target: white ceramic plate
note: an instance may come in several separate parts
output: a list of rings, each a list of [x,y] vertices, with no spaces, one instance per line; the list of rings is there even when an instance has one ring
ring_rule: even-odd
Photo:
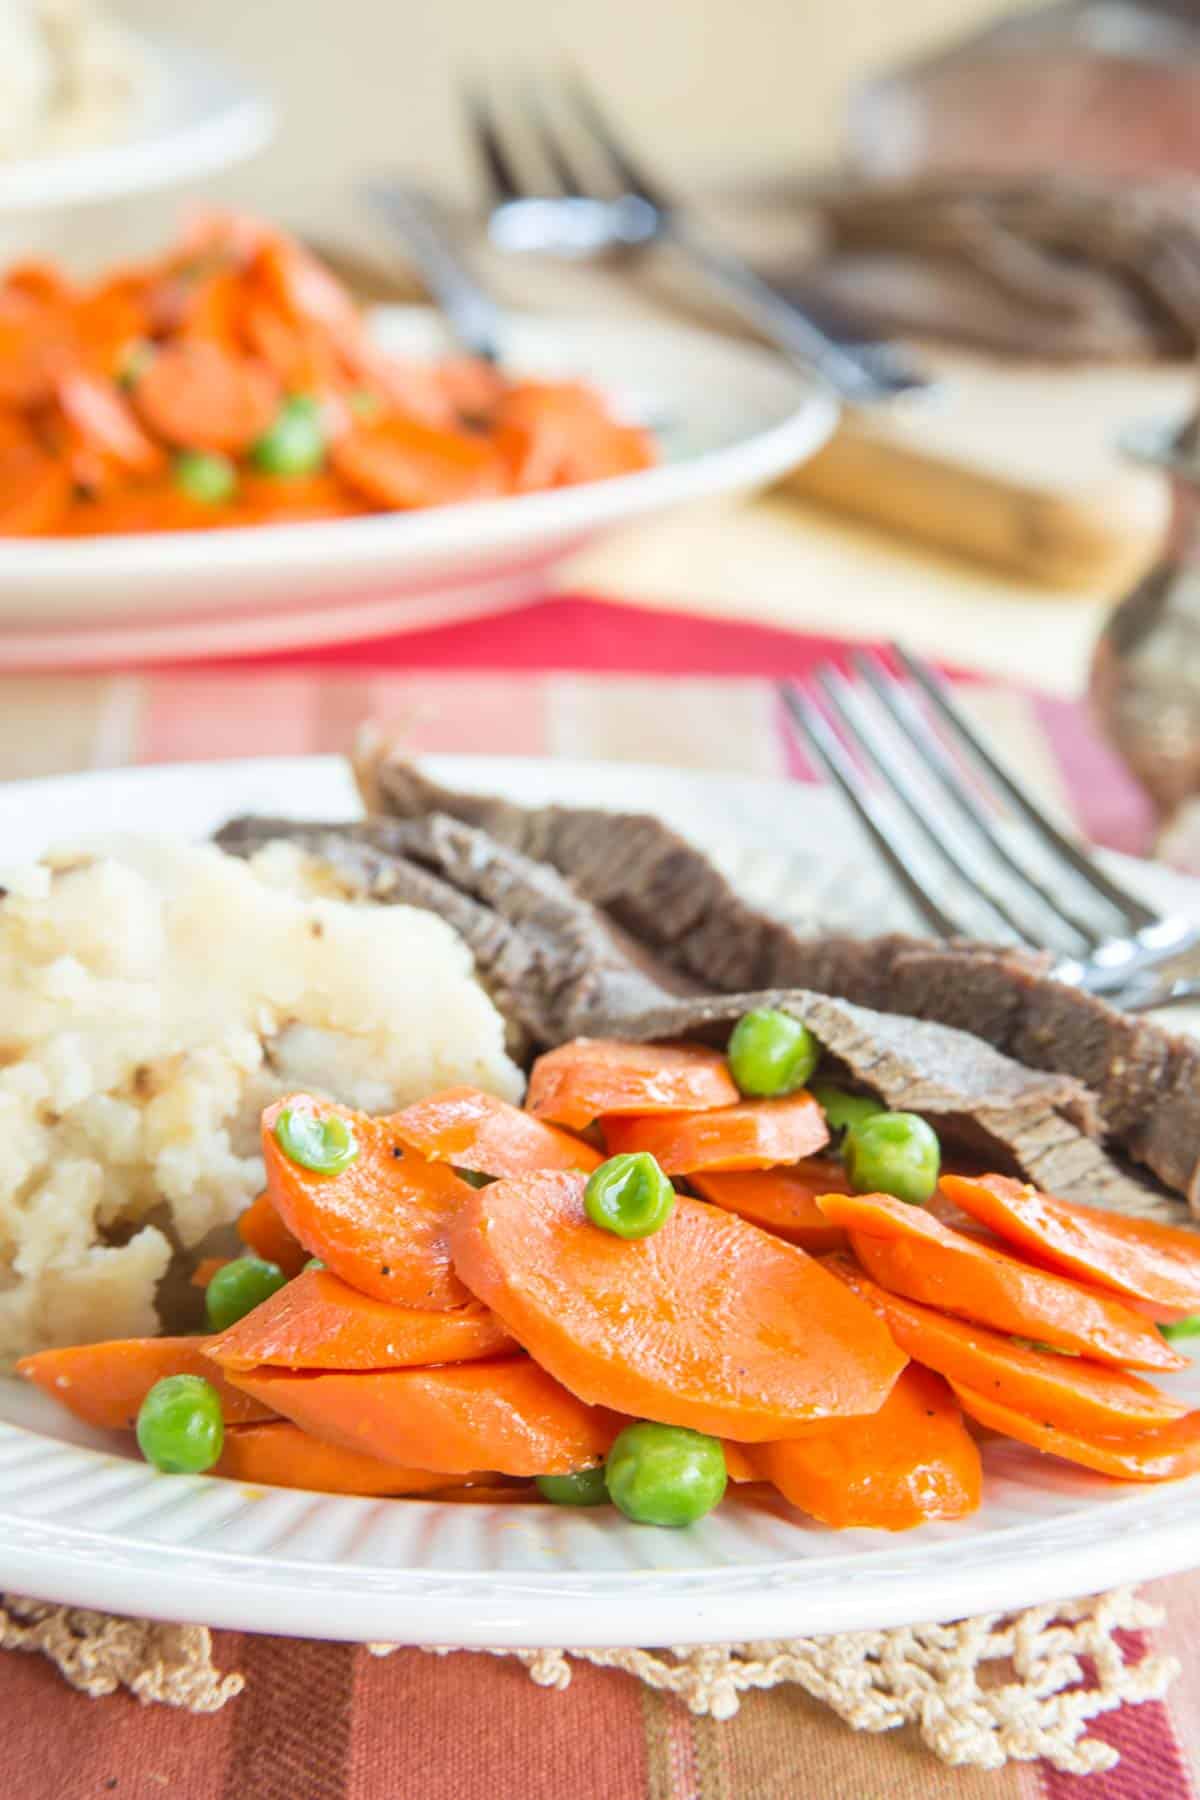
[[[99,143],[74,145],[0,161],[0,214],[107,200],[208,175],[254,153],[268,140],[274,125],[274,110],[264,96],[220,62],[192,48],[144,40],[128,32],[132,60],[141,67],[143,81],[112,136]]]
[[[169,1619],[319,1637],[493,1646],[733,1641],[895,1625],[1059,1599],[1200,1564],[1200,1478],[1150,1489],[1112,1483],[1008,1443],[985,1446],[986,1502],[972,1520],[905,1533],[829,1532],[775,1500],[731,1498],[699,1525],[680,1533],[635,1527],[608,1511],[348,1499],[243,1485],[213,1478],[158,1476],[120,1444],[74,1423],[41,1396],[11,1381],[0,1383],[0,1587],[59,1601]],[[827,793],[805,787],[618,765],[438,758],[430,766],[448,781],[493,788],[525,801],[561,800],[621,807],[631,794],[712,849],[758,899],[808,919],[838,893],[837,924],[907,924]],[[161,768],[0,788],[0,836],[6,859],[39,851],[51,835],[120,827],[205,834],[236,809],[350,817],[355,803],[345,768],[329,759]],[[1144,866],[1125,865],[1152,900],[1200,913],[1200,888]],[[1200,1370],[1188,1370],[1170,1382],[1200,1405]]]
[[[583,375],[607,391],[623,409],[656,425],[665,452],[663,465],[633,475],[561,490],[402,514],[233,530],[57,541],[0,539],[0,669],[228,655],[354,639],[502,608],[544,593],[553,564],[604,531],[682,503],[763,485],[812,454],[832,430],[836,408],[803,373],[766,350],[677,326],[543,315],[512,318],[507,361],[525,373]],[[448,348],[441,320],[423,308],[383,309],[375,316],[380,340],[401,352],[433,356]]]

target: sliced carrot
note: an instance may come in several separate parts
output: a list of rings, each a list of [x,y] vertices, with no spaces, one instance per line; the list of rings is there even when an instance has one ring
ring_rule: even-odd
[[[425,1496],[431,1501],[475,1505],[547,1504],[533,1482],[515,1478],[503,1479],[498,1477],[492,1481],[479,1481],[445,1487]]]
[[[494,366],[477,357],[460,356],[444,359],[436,366],[436,379],[454,414],[464,419],[483,420],[491,413],[505,392],[504,378]]]
[[[0,286],[0,403],[24,408],[39,406],[50,398],[54,373],[70,352],[72,333],[69,315],[63,307],[45,302],[18,289]]]
[[[1055,1198],[1028,1185],[1001,1175],[986,1175],[973,1179],[948,1175],[942,1184],[952,1201],[1016,1249],[1065,1272],[1159,1308],[1186,1313],[1200,1309],[1200,1233]]]
[[[305,1374],[275,1369],[240,1370],[230,1376],[239,1388],[323,1440],[406,1466],[435,1462],[451,1476],[487,1469],[518,1476],[572,1472],[600,1461],[625,1421],[603,1407],[587,1407],[526,1356],[435,1368]]]
[[[793,1166],[766,1170],[723,1173],[693,1173],[689,1182],[702,1198],[816,1255],[847,1247],[846,1232],[830,1224],[816,1203],[819,1194],[850,1189],[841,1163],[831,1158],[811,1157]]]
[[[31,444],[17,444],[0,451],[0,536],[35,536],[53,532],[65,522],[71,495],[71,477],[69,469]]]
[[[406,1468],[357,1451],[323,1442],[285,1420],[232,1428],[226,1435],[222,1455],[212,1474],[253,1484],[362,1496],[420,1494],[434,1492],[447,1484],[445,1473]]]
[[[779,1437],[819,1416],[872,1412],[881,1405],[905,1360],[876,1316],[804,1252],[706,1204],[681,1195],[664,1227],[648,1238],[631,1242],[592,1225],[583,1207],[584,1176],[541,1172],[473,1190],[450,1228],[456,1267],[463,1278],[543,1367],[580,1398],[631,1414],[746,1442]]]
[[[140,475],[156,475],[166,464],[165,452],[145,432],[122,394],[108,382],[81,369],[72,369],[55,376],[55,392],[63,411],[87,444],[100,454],[111,458],[123,468]]]
[[[634,472],[656,461],[653,439],[641,429],[617,423],[596,391],[582,383],[525,381],[512,385],[495,403],[493,417],[511,460],[518,491],[565,485]]]
[[[256,1198],[237,1220],[237,1232],[243,1243],[259,1257],[277,1264],[289,1279],[298,1275],[309,1260],[309,1253],[283,1222],[269,1194],[265,1192]]]
[[[461,1362],[512,1351],[514,1343],[494,1316],[476,1302],[441,1313],[400,1306],[362,1294],[329,1272],[308,1269],[246,1315],[222,1335],[208,1341],[206,1353],[223,1367],[279,1366],[296,1369],[358,1370]]]
[[[210,1381],[220,1394],[226,1423],[249,1423],[273,1416],[270,1407],[229,1385],[214,1364],[204,1356],[205,1339],[198,1337],[165,1337],[112,1341],[39,1352],[19,1360],[16,1371],[85,1422],[100,1429],[133,1429],[143,1399],[158,1380],[177,1374],[199,1375]]]
[[[623,1118],[604,1121],[605,1140],[610,1153],[650,1152],[668,1174],[769,1169],[782,1164],[793,1164],[826,1146],[830,1137],[822,1107],[804,1090],[783,1098],[749,1101],[717,1111],[650,1118]]]
[[[506,489],[505,468],[489,440],[463,430],[429,425],[409,415],[385,414],[378,420],[354,426],[329,448],[335,470],[352,488],[379,506],[404,510],[497,497]]]
[[[759,1470],[754,1459],[757,1446],[749,1446],[726,1439],[722,1442],[728,1479],[735,1483],[750,1483],[764,1479]]]
[[[208,339],[167,343],[157,351],[132,391],[136,408],[149,428],[172,445],[192,449],[234,453],[247,449],[272,423],[282,394],[276,376],[263,364],[248,357],[235,355]]]
[[[308,476],[280,477],[248,473],[241,478],[237,508],[239,524],[271,524],[361,516],[370,510],[335,474],[324,471]]]
[[[335,1273],[362,1293],[400,1305],[436,1310],[461,1306],[470,1296],[451,1266],[447,1235],[451,1217],[473,1190],[445,1166],[429,1163],[399,1142],[389,1118],[376,1119],[305,1096],[293,1096],[266,1108],[261,1125],[269,1193],[286,1227]],[[350,1121],[359,1147],[357,1156],[339,1175],[317,1174],[286,1157],[275,1138],[273,1126],[283,1108],[294,1104],[336,1114]]]
[[[1135,1434],[1110,1436],[1065,1431],[1028,1416],[964,1385],[953,1383],[954,1392],[963,1410],[983,1426],[1050,1454],[1118,1479],[1149,1481],[1177,1479],[1200,1471],[1200,1411],[1189,1412],[1179,1419]]]
[[[392,1116],[390,1123],[400,1140],[431,1162],[443,1162],[495,1177],[513,1176],[543,1170],[593,1170],[604,1159],[591,1145],[484,1091],[463,1085],[443,1091]]]
[[[1030,1349],[1008,1337],[900,1297],[874,1284],[847,1257],[833,1257],[825,1264],[880,1314],[897,1342],[913,1360],[998,1402],[1067,1431],[1119,1435],[1156,1426],[1183,1415],[1187,1406],[1141,1379],[1085,1358]]]
[[[571,1128],[584,1128],[597,1118],[711,1110],[736,1104],[741,1098],[722,1053],[701,1046],[679,1043],[642,1044],[613,1040],[580,1038],[541,1055],[532,1067],[526,1103],[530,1112]]]
[[[963,1424],[960,1410],[944,1380],[927,1369],[911,1366],[902,1373],[882,1407],[871,1418],[830,1420],[788,1440],[755,1446],[751,1454],[754,1467],[797,1508],[833,1528],[910,1529],[928,1521],[963,1518],[977,1509],[981,1501],[982,1469],[978,1447]]]
[[[197,1264],[190,1277],[190,1285],[202,1289],[206,1289],[215,1275],[233,1259],[221,1257],[204,1258]]]
[[[889,1290],[1002,1332],[1010,1332],[1105,1362],[1137,1368],[1168,1370],[1186,1366],[1186,1362],[1149,1323],[1111,1296],[1032,1266],[949,1229],[922,1209],[883,1195],[827,1195],[819,1202],[828,1220],[849,1230],[854,1251],[869,1275]]]

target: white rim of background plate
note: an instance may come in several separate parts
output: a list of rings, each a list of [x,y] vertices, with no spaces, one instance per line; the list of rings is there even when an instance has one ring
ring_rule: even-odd
[[[99,202],[195,179],[252,156],[268,142],[275,128],[275,109],[266,96],[207,52],[125,31],[136,55],[144,60],[150,81],[140,106],[150,114],[139,121],[135,97],[129,119],[111,140],[0,161],[0,216],[49,207]]]
[[[201,1478],[164,1477],[136,1462],[4,1422],[0,1424],[0,1586],[80,1605],[245,1629],[350,1639],[493,1646],[733,1641],[886,1626],[1031,1604],[1174,1572],[1200,1562],[1200,1477],[1148,1491],[1111,1485],[1043,1458],[1033,1489],[1018,1446],[993,1446],[987,1505],[1000,1527],[930,1526],[896,1539],[870,1532],[826,1533],[779,1504],[735,1499],[686,1533],[660,1532],[568,1509],[354,1500]],[[208,830],[218,817],[247,805],[347,817],[353,812],[351,783],[336,758],[309,758],[117,772],[0,787],[0,824],[18,857],[39,840],[121,820],[124,829]],[[840,809],[826,792],[792,784],[623,764],[554,764],[539,758],[428,758],[433,774],[464,786],[487,784],[516,798],[621,805],[630,795],[705,839],[739,831],[747,860],[786,856],[790,844],[829,851]],[[1200,889],[1136,864],[1145,890],[1200,910]],[[435,1566],[411,1566],[423,1554],[450,1558]]]

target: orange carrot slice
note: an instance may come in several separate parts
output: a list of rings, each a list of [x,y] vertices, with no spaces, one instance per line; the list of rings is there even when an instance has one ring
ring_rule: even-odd
[[[604,1159],[591,1145],[490,1094],[468,1086],[447,1089],[392,1116],[391,1125],[400,1140],[431,1162],[443,1162],[496,1177],[512,1176],[543,1170],[593,1170]]]
[[[825,1264],[880,1314],[896,1342],[915,1361],[1002,1404],[1064,1430],[1117,1435],[1144,1430],[1182,1416],[1187,1406],[1142,1380],[1085,1358],[1030,1349],[1010,1338],[893,1294],[871,1282],[847,1257],[833,1257]]]
[[[1102,1361],[1135,1368],[1168,1370],[1186,1366],[1186,1362],[1146,1320],[1111,1296],[1027,1264],[949,1229],[922,1209],[883,1195],[828,1195],[819,1202],[827,1218],[849,1230],[854,1251],[867,1273],[891,1291],[998,1330],[1031,1338]]]
[[[585,1038],[563,1045],[540,1056],[531,1071],[526,1105],[531,1113],[569,1127],[584,1128],[596,1118],[711,1110],[736,1104],[741,1097],[721,1052],[692,1044],[647,1044]]]
[[[85,1422],[99,1429],[133,1430],[142,1401],[158,1380],[177,1374],[201,1375],[219,1391],[226,1424],[245,1424],[273,1416],[271,1408],[230,1386],[204,1352],[207,1340],[199,1337],[166,1337],[111,1341],[38,1352],[19,1360],[16,1371]]]
[[[592,1225],[583,1207],[583,1175],[542,1173],[498,1182],[469,1194],[450,1231],[456,1266],[462,1277],[543,1367],[580,1398],[631,1414],[746,1442],[780,1437],[818,1416],[872,1412],[881,1405],[905,1360],[876,1316],[804,1252],[717,1209],[681,1195],[667,1223],[651,1237],[631,1242]]]
[[[1002,1175],[986,1175],[976,1179],[948,1176],[942,1185],[957,1205],[1016,1249],[1062,1271],[1168,1311],[1190,1312],[1200,1309],[1200,1234],[1060,1199]]]
[[[270,1196],[288,1230],[342,1279],[365,1294],[400,1305],[437,1310],[460,1306],[470,1297],[451,1267],[447,1236],[450,1218],[472,1189],[446,1167],[429,1163],[401,1145],[388,1118],[375,1119],[305,1096],[292,1096],[265,1109],[262,1122],[262,1141]],[[351,1122],[359,1148],[356,1158],[340,1174],[317,1174],[286,1157],[276,1140],[273,1127],[283,1107],[296,1105],[336,1113]]]
[[[165,452],[145,432],[122,394],[108,382],[81,369],[72,369],[55,376],[55,393],[64,413],[88,447],[135,474],[156,475],[166,464]]]
[[[446,1473],[411,1469],[317,1439],[285,1419],[234,1428],[226,1433],[222,1455],[211,1474],[256,1485],[306,1489],[321,1492],[363,1496],[421,1494],[435,1491],[446,1486]]]
[[[817,1195],[849,1189],[843,1166],[833,1158],[811,1157],[791,1167],[729,1173],[695,1172],[689,1180],[701,1197],[816,1255],[847,1247],[847,1233],[830,1223],[817,1205]]]
[[[15,445],[0,452],[0,536],[36,536],[52,532],[65,521],[71,494],[71,476],[68,468],[32,445]]]
[[[649,1152],[668,1174],[770,1169],[777,1165],[795,1163],[827,1145],[830,1136],[822,1107],[804,1090],[783,1098],[749,1101],[709,1113],[693,1113],[661,1117],[604,1120],[605,1140],[610,1153]]]
[[[236,356],[210,340],[202,339],[171,342],[159,349],[136,384],[132,394],[138,412],[150,429],[169,443],[184,448],[236,453],[246,449],[272,424],[281,396],[277,379],[266,366],[247,357]]]
[[[196,1266],[189,1279],[190,1285],[202,1289],[206,1289],[215,1275],[233,1259],[221,1257],[209,1257],[201,1260]]]
[[[1180,1419],[1140,1432],[1116,1437],[1065,1431],[1030,1417],[964,1385],[951,1384],[963,1410],[985,1427],[1045,1452],[1118,1479],[1141,1481],[1160,1481],[1180,1478],[1200,1471],[1200,1411],[1189,1412]]]
[[[269,1194],[265,1192],[256,1198],[237,1220],[237,1232],[243,1243],[259,1257],[277,1264],[289,1279],[299,1274],[309,1259],[309,1252],[285,1226]]]
[[[355,426],[331,445],[331,460],[344,481],[376,505],[403,510],[496,497],[504,491],[506,469],[489,440],[463,430],[437,427],[408,416],[385,414],[379,420]]]
[[[755,1446],[751,1454],[755,1468],[797,1508],[833,1528],[909,1529],[932,1520],[963,1518],[979,1508],[983,1474],[978,1447],[962,1422],[961,1413],[945,1381],[928,1370],[910,1365],[901,1375],[880,1410],[866,1419],[833,1419],[785,1441]]]
[[[434,1368],[305,1374],[275,1369],[238,1370],[230,1375],[237,1386],[322,1440],[410,1467],[434,1461],[451,1476],[486,1469],[517,1476],[572,1472],[599,1462],[626,1421],[604,1408],[584,1405],[527,1357]]]
[[[756,1446],[749,1446],[726,1439],[722,1442],[728,1479],[735,1483],[751,1483],[764,1479],[754,1460]]]
[[[246,1315],[222,1335],[208,1341],[206,1353],[223,1367],[279,1366],[296,1369],[359,1370],[462,1362],[513,1350],[512,1340],[495,1317],[475,1301],[453,1310],[437,1312],[400,1306],[361,1294],[327,1271],[307,1270]]]

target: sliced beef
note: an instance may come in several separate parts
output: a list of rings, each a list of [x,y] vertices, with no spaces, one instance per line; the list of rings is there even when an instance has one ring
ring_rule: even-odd
[[[469,821],[503,843],[556,868],[577,891],[670,965],[705,986],[729,991],[796,986],[846,997],[857,1004],[963,1028],[1032,1067],[1073,1075],[1096,1092],[1106,1130],[1121,1149],[1200,1206],[1200,1046],[1051,979],[1045,960],[1007,949],[935,943],[896,934],[869,940],[840,936],[806,938],[747,904],[699,850],[652,816],[550,806],[528,809],[485,796],[457,794],[429,781],[401,757],[373,745],[356,765],[368,805],[394,816],[415,820],[435,809]]]

